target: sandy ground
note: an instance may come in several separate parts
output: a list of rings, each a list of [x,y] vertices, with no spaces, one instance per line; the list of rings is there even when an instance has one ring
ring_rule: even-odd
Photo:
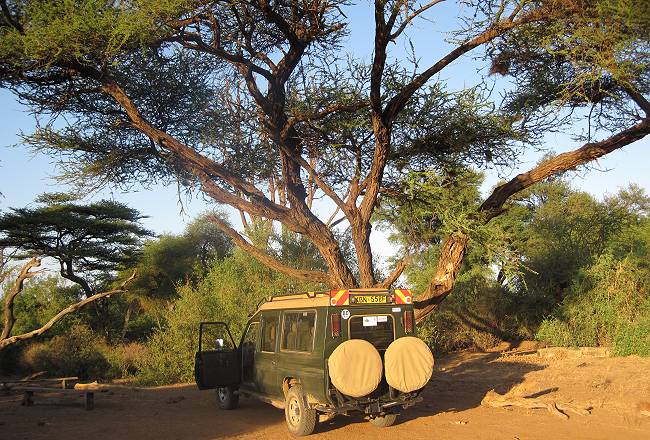
[[[403,412],[395,426],[388,428],[375,428],[360,417],[340,416],[331,421],[319,424],[313,438],[336,439],[520,439],[650,439],[650,417],[641,414],[638,404],[650,401],[650,360],[636,357],[604,358],[592,353],[552,349],[537,351],[523,349],[501,353],[459,353],[439,360],[432,380],[424,394],[424,402]],[[36,394],[34,407],[20,406],[21,395],[0,393],[0,440],[27,439],[95,439],[155,440],[178,439],[206,440],[219,438],[264,439],[287,438],[283,412],[266,404],[249,399],[242,399],[239,410],[221,411],[216,408],[214,392],[199,391],[191,384],[147,389],[116,388],[95,395],[95,411],[84,411],[82,398],[75,395]],[[520,396],[534,395],[546,402],[564,402],[593,407],[590,416],[571,415],[568,421],[541,409],[481,407],[481,400],[491,389]]]

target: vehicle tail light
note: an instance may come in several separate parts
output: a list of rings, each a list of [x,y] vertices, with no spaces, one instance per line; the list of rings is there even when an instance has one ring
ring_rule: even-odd
[[[340,323],[341,321],[340,314],[331,314],[331,327],[332,337],[339,337],[340,335]]]
[[[412,310],[408,310],[404,312],[404,329],[405,333],[412,333],[413,331],[413,312]]]

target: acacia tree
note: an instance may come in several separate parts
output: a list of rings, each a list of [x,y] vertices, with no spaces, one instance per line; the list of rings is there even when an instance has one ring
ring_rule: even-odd
[[[28,258],[5,295],[4,300],[2,330],[0,334],[0,349],[19,341],[30,339],[44,333],[63,318],[89,304],[111,295],[126,292],[126,286],[135,278],[135,271],[118,286],[104,291],[97,289],[109,279],[110,274],[126,264],[132,264],[141,246],[141,239],[151,233],[138,224],[142,217],[137,211],[117,202],[104,201],[83,205],[74,202],[72,197],[60,194],[44,194],[36,200],[43,205],[36,208],[15,208],[0,215],[0,248],[12,249],[14,258]],[[61,276],[81,287],[84,293],[78,301],[61,310],[40,328],[18,335],[11,335],[15,323],[14,310],[15,300],[22,291],[25,282],[42,272],[40,257],[50,257],[59,263]]]
[[[503,211],[510,196],[552,175],[581,166],[646,136],[650,128],[648,94],[648,4],[643,0],[491,0],[458,2],[458,24],[450,50],[428,66],[406,65],[389,53],[391,43],[403,41],[412,22],[435,13],[441,0],[421,4],[400,0],[373,0],[373,51],[370,64],[347,59],[340,45],[346,33],[346,1],[245,0],[231,1],[142,0],[127,3],[102,2],[3,1],[0,33],[0,80],[40,115],[74,115],[75,123],[61,129],[44,127],[26,140],[37,149],[59,157],[65,176],[78,183],[129,185],[173,180],[239,210],[245,223],[246,216],[274,221],[309,240],[319,250],[328,271],[290,267],[216,217],[212,219],[236,244],[269,267],[301,280],[320,281],[333,287],[390,286],[408,263],[408,254],[384,280],[378,280],[370,240],[373,215],[385,196],[399,197],[409,171],[516,163],[517,149],[533,145],[548,129],[576,126],[576,117],[586,109],[598,141],[589,134],[582,147],[552,158],[496,188],[477,210],[474,221],[487,222]],[[483,57],[492,72],[514,78],[502,106],[497,106],[478,87],[456,92],[448,91],[436,76],[472,50]],[[443,240],[438,270],[417,303],[419,320],[451,291],[470,237],[462,228]],[[356,261],[346,260],[336,228],[342,219],[348,223]],[[331,200],[336,211],[320,219],[312,202],[322,196]]]

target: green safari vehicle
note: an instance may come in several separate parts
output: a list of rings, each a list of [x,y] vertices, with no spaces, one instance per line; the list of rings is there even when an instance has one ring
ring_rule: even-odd
[[[289,432],[298,436],[312,434],[318,420],[327,420],[338,414],[362,412],[374,426],[385,427],[394,423],[398,413],[421,400],[420,393],[431,377],[434,361],[431,352],[424,342],[415,337],[415,320],[411,292],[406,289],[349,289],[276,295],[262,302],[249,320],[240,341],[236,344],[225,322],[204,322],[200,324],[198,349],[195,360],[195,379],[199,390],[216,389],[218,407],[226,410],[237,408],[240,396],[257,398],[284,410]]]

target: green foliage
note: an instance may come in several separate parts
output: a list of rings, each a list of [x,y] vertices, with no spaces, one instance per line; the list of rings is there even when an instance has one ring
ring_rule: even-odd
[[[81,63],[98,62],[109,62],[128,48],[132,50],[148,45],[165,34],[164,20],[179,16],[190,3],[185,0],[168,0],[164,1],[142,0],[131,2],[107,2],[103,0],[78,1],[74,0],[54,1],[25,1],[11,2],[15,5],[13,9],[22,25],[22,32],[10,26],[1,26],[0,59],[29,60],[36,63],[47,64],[65,61],[76,61]],[[2,17],[3,22],[7,19]]]
[[[469,183],[464,191],[448,193],[430,189],[424,179],[417,181],[419,199],[409,196],[409,190],[391,206],[387,216],[399,229],[398,240],[416,250],[424,249],[415,255],[415,263],[405,271],[411,287],[417,292],[423,291],[431,280],[438,260],[438,247],[447,223],[473,236],[453,292],[419,327],[420,335],[436,350],[444,352],[465,348],[487,348],[502,340],[539,339],[552,345],[575,346],[607,345],[616,354],[648,354],[648,298],[650,282],[650,222],[648,204],[650,200],[641,189],[633,185],[600,202],[585,193],[575,191],[563,180],[549,181],[523,192],[509,204],[507,212],[490,223],[490,228],[472,227],[477,221],[463,214],[480,180]],[[431,217],[440,220],[431,228]],[[420,247],[422,243],[434,245]],[[475,232],[486,230],[484,235]]]
[[[583,269],[571,290],[554,313],[542,322],[537,333],[537,338],[552,345],[573,346],[591,346],[598,345],[611,346],[614,354],[619,355],[636,354],[650,356],[650,267],[647,262],[648,254],[642,255],[629,254],[618,261],[610,252],[600,256],[594,264]],[[650,229],[650,225],[646,221],[645,229]]]
[[[122,277],[128,277],[134,269],[137,273],[137,277],[129,287],[129,295],[137,298],[145,306],[150,302],[171,301],[176,295],[176,285],[191,281],[195,281],[206,274],[212,261],[223,257],[230,253],[232,245],[229,239],[212,223],[208,220],[207,214],[198,218],[189,224],[183,234],[178,235],[164,234],[153,240],[146,241],[139,256],[137,265],[125,269],[122,273]]]
[[[506,97],[505,108],[520,117],[530,130],[557,130],[562,123],[571,124],[583,117],[590,118],[590,129],[587,138],[597,129],[623,128],[635,112],[629,105],[627,91],[631,87],[643,93],[649,92],[650,66],[650,34],[646,31],[650,26],[650,6],[646,0],[536,0],[527,3],[523,8],[534,8],[542,5],[550,8],[545,19],[533,22],[499,38],[490,52],[492,59],[492,72],[513,76],[516,86]],[[579,112],[556,113],[557,109],[564,107],[574,110],[581,107],[595,109],[596,104],[600,108],[595,116]]]
[[[237,344],[249,315],[261,299],[273,293],[284,292],[295,289],[306,290],[311,286],[295,286],[292,280],[267,268],[237,249],[233,255],[222,260],[216,260],[205,278],[194,287],[187,284],[179,288],[179,298],[174,304],[173,308],[164,314],[166,325],[158,330],[149,341],[149,352],[138,364],[139,372],[137,376],[138,381],[145,384],[165,384],[193,380],[193,366],[194,354],[197,348],[198,326],[201,321],[213,321],[217,319],[228,323]]]

